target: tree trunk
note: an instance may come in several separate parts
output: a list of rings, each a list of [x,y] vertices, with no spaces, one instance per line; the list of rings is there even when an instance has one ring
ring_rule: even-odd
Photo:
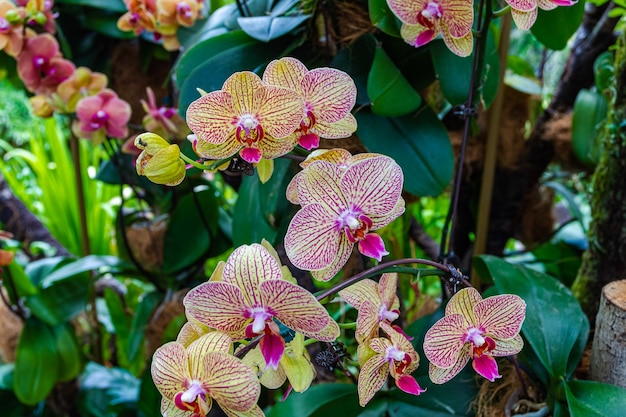
[[[623,122],[626,118],[626,52],[625,47],[626,35],[622,35],[618,43],[615,61],[615,98],[609,109],[609,115],[602,139],[603,148],[601,158],[593,177],[593,194],[591,204],[592,221],[588,234],[589,247],[583,256],[583,262],[572,289],[592,322],[597,313],[601,290],[607,283],[626,276],[626,126]]]
[[[619,386],[626,388],[626,279],[609,283],[603,289],[598,314],[596,320],[596,328],[592,348],[590,375],[590,379]]]

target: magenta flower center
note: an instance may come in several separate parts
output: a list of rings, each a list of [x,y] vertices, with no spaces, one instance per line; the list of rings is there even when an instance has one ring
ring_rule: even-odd
[[[105,125],[109,118],[109,116],[106,112],[102,110],[99,110],[95,113],[94,113],[91,119],[91,127],[95,129],[99,129],[105,126]]]
[[[243,144],[250,147],[255,143],[261,140],[264,135],[264,131],[257,118],[250,114],[243,114],[239,119],[236,130],[236,138]]]
[[[483,336],[483,332],[480,330],[474,327],[473,327],[469,329],[465,337],[465,341],[468,342],[468,341],[472,343],[473,345],[477,347],[482,346],[485,342],[485,340]]]
[[[435,1],[430,1],[423,10],[419,13],[417,18],[419,23],[424,26],[432,30],[435,26],[437,20],[441,18],[443,14],[443,10],[440,4]]]
[[[202,387],[200,381],[196,380],[192,380],[186,391],[177,393],[174,399],[175,406],[180,409],[186,411],[192,411],[197,416],[206,416],[210,410],[210,406],[207,400],[207,394]]]
[[[379,321],[387,320],[390,323],[396,320],[399,316],[398,312],[388,310],[386,306],[382,305],[379,310]]]
[[[482,356],[484,353],[495,349],[496,344],[494,340],[490,337],[485,335],[485,331],[474,327],[471,327],[465,336],[465,342],[471,342],[471,353],[474,358]]]
[[[11,27],[7,19],[0,17],[0,33],[5,33],[9,31]]]
[[[189,5],[181,2],[182,3],[178,3],[176,8],[178,14],[183,16],[186,17],[192,17],[192,14],[191,9]]]
[[[394,361],[401,362],[405,359],[406,353],[399,349],[393,346],[389,346],[386,350],[384,356],[386,361]]]
[[[344,230],[350,242],[354,243],[360,240],[363,240],[373,224],[370,218],[361,212],[361,210],[356,208],[351,208],[343,211],[338,217],[336,221],[336,225],[339,230]]]
[[[266,322],[272,318],[272,315],[268,313],[264,307],[254,307],[249,309],[249,317],[253,318],[252,331],[256,334],[263,332],[266,326]]]
[[[36,69],[41,70],[47,64],[47,60],[43,57],[39,56],[35,56],[34,58],[33,56],[33,65],[35,68]]]

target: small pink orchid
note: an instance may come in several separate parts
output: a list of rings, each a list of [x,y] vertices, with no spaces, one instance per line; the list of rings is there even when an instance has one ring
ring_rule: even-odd
[[[309,71],[304,64],[294,58],[287,57],[270,62],[263,75],[263,80],[266,84],[289,88],[297,92],[304,99],[305,106],[301,122],[299,127],[294,134],[299,144],[307,150],[318,148],[320,137],[331,139],[349,137],[357,128],[356,120],[350,112],[356,101],[357,90],[352,78],[344,72],[333,68],[317,68]]]
[[[246,162],[257,163],[263,158],[271,159],[284,155],[293,149],[295,142],[289,137],[299,127],[304,111],[304,103],[295,91],[282,87],[265,85],[259,76],[251,72],[245,71],[236,73],[228,78],[221,89],[204,95],[189,105],[187,112],[187,123],[197,137],[195,148],[197,153],[209,159],[223,159],[238,153]]]
[[[401,333],[396,331],[386,323],[381,323],[381,327],[390,338],[374,338],[369,341],[369,348],[374,354],[370,354],[361,369],[358,380],[358,392],[360,405],[364,407],[382,387],[390,374],[394,378],[397,387],[403,391],[415,395],[419,395],[425,391],[410,374],[419,366],[419,357],[408,339]]]
[[[26,39],[21,53],[17,59],[17,67],[19,75],[28,90],[37,94],[47,95],[55,91],[58,85],[63,81],[71,76],[75,69],[74,64],[70,61],[63,58],[60,52],[58,43],[52,35],[48,34],[41,34],[34,37]]]
[[[402,21],[401,35],[406,42],[417,48],[431,42],[440,32],[447,47],[455,54],[463,57],[471,54],[473,46],[472,33],[472,28],[474,12],[472,0],[386,0],[392,12]]]
[[[453,296],[446,307],[445,316],[429,329],[425,336],[424,351],[427,358],[431,362],[429,372],[431,380],[435,383],[442,384],[450,380],[462,370],[470,359],[476,372],[492,382],[501,377],[494,357],[514,355],[523,348],[523,341],[519,333],[525,317],[526,304],[519,296],[507,294],[489,297],[483,300],[479,292],[474,288],[464,288]]]
[[[176,108],[161,106],[157,106],[156,99],[154,93],[149,86],[147,92],[148,101],[141,99],[140,101],[146,114],[142,121],[144,128],[148,131],[152,132],[169,139],[173,139],[184,138],[189,133],[189,129],[183,119],[177,112]]]
[[[151,371],[155,385],[163,397],[161,411],[163,415],[172,416],[206,417],[212,408],[212,402],[214,399],[228,416],[245,416],[254,417],[264,415],[256,404],[260,394],[260,385],[253,370],[239,359],[231,355],[232,351],[232,339],[222,332],[211,332],[200,337],[186,348],[178,342],[170,342],[160,347],[154,354]]]
[[[20,11],[14,4],[7,0],[0,0],[0,51],[3,51],[10,56],[15,57],[20,54],[24,41],[24,31],[20,14]]]
[[[545,10],[551,10],[559,6],[570,6],[576,4],[578,0],[505,0],[511,7],[511,11],[512,17],[518,28],[522,30],[526,30],[530,29],[536,20],[538,12],[538,8]]]
[[[257,244],[240,246],[229,257],[223,267],[221,279],[214,277],[209,281],[194,288],[186,296],[183,302],[188,316],[211,327],[228,333],[236,340],[263,335],[259,345],[267,366],[277,369],[285,348],[285,342],[274,319],[278,320],[286,326],[309,337],[324,341],[333,341],[339,334],[339,328],[326,311],[310,292],[283,278],[280,264],[264,246]]]
[[[385,226],[404,212],[404,201],[401,196],[403,180],[402,170],[394,160],[384,155],[367,154],[350,157],[346,162],[336,163],[321,158],[312,162],[296,175],[289,186],[287,195],[291,202],[302,206],[291,221],[285,237],[285,247],[287,255],[293,264],[300,269],[311,271],[314,278],[321,280],[329,280],[345,265],[356,242],[362,254],[380,261],[387,253],[381,236],[371,232]]]
[[[106,88],[108,80],[106,75],[98,72],[92,72],[88,67],[78,67],[71,76],[59,84],[57,88],[56,93],[53,97],[56,107],[67,112],[74,112],[79,100],[85,97],[94,95]]]
[[[365,279],[358,282],[339,292],[340,296],[347,302],[358,310],[356,336],[358,343],[363,343],[372,338],[378,336],[379,324],[382,322],[391,323],[399,317],[399,300],[396,294],[397,286],[397,274],[393,273],[388,273],[382,275],[378,283],[369,279]]]
[[[125,138],[128,134],[128,129],[127,124],[130,118],[131,112],[131,107],[127,102],[119,98],[115,92],[109,89],[104,89],[96,95],[83,98],[77,104],[76,110],[77,118],[73,126],[73,130],[78,137],[92,139],[96,143],[101,143],[104,139],[105,135],[116,138]]]

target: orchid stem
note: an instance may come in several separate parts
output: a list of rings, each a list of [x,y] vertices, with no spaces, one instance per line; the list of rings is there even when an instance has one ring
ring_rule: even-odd
[[[202,164],[201,164],[182,153],[180,153],[180,158],[182,159],[189,164],[196,168],[203,170],[209,169],[208,167]]]
[[[337,323],[339,327],[339,328],[350,329],[355,329],[357,325],[357,323],[355,322],[350,322],[348,323]]]
[[[492,17],[496,18],[501,17],[508,13],[510,11],[511,7],[509,4],[501,9],[497,10],[492,13]]]

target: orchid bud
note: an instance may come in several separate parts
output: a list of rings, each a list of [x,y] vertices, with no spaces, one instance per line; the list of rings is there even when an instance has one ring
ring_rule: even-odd
[[[186,167],[184,162],[180,157],[180,150],[178,145],[170,144],[164,139],[156,134],[147,132],[140,135],[135,139],[135,146],[142,150],[136,161],[136,169],[138,174],[146,176],[154,183],[172,186],[180,184],[185,177]]]

